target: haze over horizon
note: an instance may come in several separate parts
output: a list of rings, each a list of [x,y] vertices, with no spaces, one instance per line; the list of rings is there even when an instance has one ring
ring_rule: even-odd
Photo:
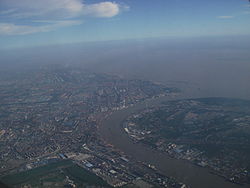
[[[56,64],[80,66],[92,71],[119,74],[123,76],[156,81],[165,83],[171,81],[185,81],[196,84],[206,92],[216,95],[233,96],[247,98],[250,93],[250,88],[248,87],[249,75],[250,26],[249,22],[250,14],[250,4],[248,0],[199,1],[195,0],[186,1],[182,0],[161,0],[153,1],[131,0],[121,1],[83,0],[46,0],[37,2],[32,0],[1,0],[0,5],[0,62],[1,69],[15,68],[19,71],[23,69],[30,69],[44,65]]]

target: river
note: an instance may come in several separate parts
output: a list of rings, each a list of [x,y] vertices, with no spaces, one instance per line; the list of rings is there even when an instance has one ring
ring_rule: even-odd
[[[122,151],[126,154],[132,157],[136,160],[145,162],[151,164],[155,165],[161,172],[167,176],[171,176],[175,178],[179,181],[184,183],[194,188],[231,188],[248,187],[246,186],[242,186],[226,181],[222,178],[216,175],[210,173],[208,169],[200,167],[183,160],[176,159],[170,158],[166,153],[157,152],[153,149],[146,146],[142,144],[133,142],[127,135],[123,129],[122,130],[121,124],[125,118],[134,113],[143,109],[147,106],[153,106],[158,104],[163,101],[172,100],[203,97],[210,97],[208,96],[202,96],[196,95],[193,93],[190,95],[181,95],[178,97],[163,97],[155,99],[150,99],[145,101],[141,103],[128,108],[117,111],[111,114],[111,115],[101,122],[99,129],[100,134],[108,143],[112,144],[116,148]]]

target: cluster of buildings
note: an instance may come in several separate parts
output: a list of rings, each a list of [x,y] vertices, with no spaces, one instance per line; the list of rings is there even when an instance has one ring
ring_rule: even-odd
[[[1,79],[0,102],[0,175],[31,169],[59,160],[72,160],[80,166],[94,173],[116,188],[139,180],[166,187],[183,187],[184,185],[177,182],[172,178],[165,177],[156,170],[151,168],[146,165],[132,160],[122,154],[111,147],[98,137],[97,132],[97,123],[99,115],[105,116],[112,111],[121,109],[146,99],[172,92],[172,88],[167,88],[161,85],[146,81],[138,80],[127,80],[116,76],[103,74],[93,74],[82,70],[70,68],[55,68],[38,70],[21,75]]]

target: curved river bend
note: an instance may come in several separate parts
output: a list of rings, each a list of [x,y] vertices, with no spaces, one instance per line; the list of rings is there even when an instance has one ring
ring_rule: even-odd
[[[216,175],[210,173],[208,169],[202,168],[183,160],[175,159],[171,158],[166,154],[156,151],[146,146],[139,143],[135,143],[130,139],[122,128],[121,125],[124,119],[130,115],[145,108],[147,106],[153,106],[158,104],[164,101],[181,99],[194,98],[195,97],[180,96],[177,98],[163,97],[155,99],[151,99],[122,110],[117,111],[110,115],[109,117],[102,121],[99,130],[100,135],[109,143],[129,156],[133,157],[136,160],[145,162],[151,164],[155,165],[161,172],[167,176],[171,176],[175,178],[179,181],[184,183],[194,188],[245,188],[248,186],[242,186],[226,181],[222,178]]]

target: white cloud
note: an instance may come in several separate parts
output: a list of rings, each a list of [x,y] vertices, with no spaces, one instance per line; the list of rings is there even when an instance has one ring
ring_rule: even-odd
[[[235,17],[233,16],[219,16],[216,18],[223,19],[231,19]]]
[[[94,4],[85,6],[83,9],[83,14],[84,14],[96,17],[112,17],[118,14],[120,10],[119,5],[117,3],[107,2],[102,2],[100,3]]]
[[[50,17],[57,18],[74,17],[78,15],[82,10],[83,5],[81,1],[79,0],[1,0],[1,9],[10,10],[15,10],[15,11],[5,15],[16,19],[20,19],[33,17],[40,18],[48,18]]]
[[[0,9],[0,15],[5,15],[5,17],[19,19],[35,17],[36,18],[49,18],[53,17],[55,19],[61,19],[79,17],[77,16],[85,15],[97,17],[112,17],[120,13],[121,9],[126,6],[122,6],[114,2],[109,2],[109,1],[92,4],[85,4],[80,0],[1,0]]]
[[[118,15],[121,11],[129,9],[128,7],[117,3],[108,1],[92,4],[86,4],[81,0],[0,0],[0,34],[4,35],[27,34],[38,32],[43,32],[53,30],[59,27],[64,27],[74,25],[74,21],[80,23],[76,20],[83,19],[83,17],[88,17],[109,18]],[[34,20],[36,21],[43,20],[47,20],[43,25],[37,26],[33,24]],[[48,24],[49,20],[52,20],[53,24]],[[26,25],[20,24],[25,21]],[[59,20],[55,23],[54,20]]]
[[[0,23],[0,35],[23,35],[35,33],[40,32],[47,32],[58,29],[58,28],[83,24],[81,23],[83,22],[74,20],[75,21],[71,21],[67,20],[69,21],[54,21],[45,22],[44,20],[45,25],[38,26],[24,25],[18,25],[10,23]]]

